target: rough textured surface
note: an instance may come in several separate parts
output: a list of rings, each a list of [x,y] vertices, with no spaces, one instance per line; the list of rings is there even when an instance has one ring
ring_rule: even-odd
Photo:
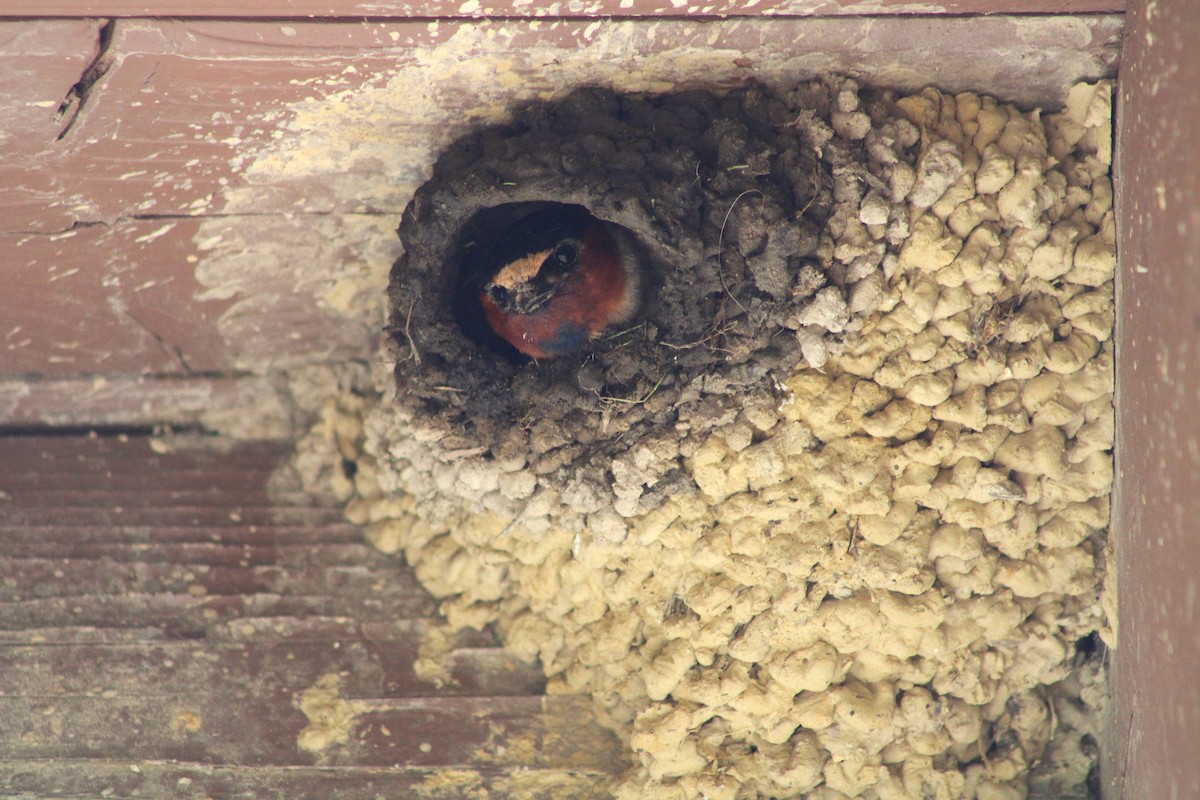
[[[524,420],[527,451],[502,452],[438,425],[408,404],[407,385],[378,405],[350,396],[328,409],[324,432],[308,442],[308,478],[322,483],[321,456],[334,444],[358,465],[353,487],[340,480],[350,516],[386,551],[403,549],[454,625],[496,623],[514,651],[541,659],[555,691],[588,691],[636,756],[636,765],[614,789],[621,797],[962,797],[1087,796],[1093,761],[1103,640],[1113,642],[1111,591],[1101,599],[1112,458],[1112,298],[1111,85],[1078,86],[1063,112],[1046,120],[974,94],[860,95],[853,83],[830,82],[828,105],[815,105],[806,136],[824,125],[863,145],[856,179],[832,187],[841,202],[822,228],[831,240],[815,262],[829,276],[882,244],[880,283],[869,304],[847,293],[860,321],[821,365],[750,377],[739,390],[740,403],[713,403],[702,425],[679,402],[671,421],[634,429],[601,454],[604,480],[594,479],[597,464],[579,456],[579,436],[603,436],[604,428],[555,430],[535,414]],[[753,230],[754,217],[701,217],[703,239],[719,221],[731,242]],[[586,392],[554,368],[543,378],[566,399]],[[735,300],[757,292],[749,266],[732,276]],[[720,387],[726,363],[718,358],[707,369]],[[667,262],[705,281],[701,266]]]
[[[658,98],[625,97],[599,90],[581,91],[558,103],[527,108],[517,114],[518,125],[483,131],[458,143],[437,163],[432,180],[418,191],[399,229],[405,252],[394,272],[391,301],[400,403],[414,414],[420,441],[436,436],[452,449],[481,449],[504,459],[522,458],[549,483],[565,461],[574,464],[576,491],[597,493],[612,454],[634,441],[655,437],[667,425],[710,428],[737,414],[746,387],[768,374],[790,374],[803,358],[802,342],[811,340],[824,353],[824,337],[858,329],[848,310],[847,296],[883,282],[884,243],[840,260],[833,258],[833,239],[822,231],[832,215],[857,216],[850,163],[863,146],[815,121],[813,109],[827,118],[835,89],[813,83],[784,98],[759,89],[732,93],[722,101],[702,92]],[[455,297],[473,256],[486,250],[513,210],[548,199],[580,205],[632,232],[650,256],[652,291],[644,318],[602,340],[584,363],[568,358],[530,370],[497,356],[497,349],[472,341],[481,311],[471,297]],[[511,497],[500,513],[517,515],[524,497]],[[627,495],[625,507],[637,507],[641,492]]]
[[[482,796],[517,800],[589,797],[622,759],[614,738],[590,722],[586,699],[545,697],[540,672],[500,649],[491,633],[449,633],[436,617],[435,604],[403,566],[370,548],[324,496],[298,492],[281,444],[232,444],[226,440],[166,441],[147,437],[0,437],[0,725],[0,797],[39,800],[52,797],[209,797],[368,798],[382,795],[421,798]]]

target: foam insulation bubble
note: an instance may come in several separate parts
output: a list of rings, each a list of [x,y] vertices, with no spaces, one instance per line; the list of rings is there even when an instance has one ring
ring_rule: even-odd
[[[828,174],[832,198],[815,259],[838,280],[812,285],[796,261],[788,264],[795,297],[783,298],[798,352],[787,369],[756,372],[751,357],[735,370],[718,363],[687,393],[670,395],[678,409],[718,388],[733,398],[674,415],[670,406],[597,449],[607,417],[597,413],[594,431],[518,416],[521,447],[487,449],[399,402],[389,373],[378,376],[381,400],[346,395],[327,406],[322,422],[303,446],[313,476],[348,500],[347,514],[386,552],[402,552],[454,627],[494,624],[515,654],[542,661],[551,692],[591,694],[599,716],[621,734],[634,763],[612,788],[618,798],[1053,798],[1080,789],[1092,767],[1102,680],[1096,641],[1115,638],[1111,553],[1105,544],[1113,442],[1111,84],[1075,87],[1063,112],[1042,116],[984,96],[927,91],[900,97],[831,78],[825,107],[787,120],[813,151],[842,153]],[[354,477],[313,469],[322,456],[357,463]]]

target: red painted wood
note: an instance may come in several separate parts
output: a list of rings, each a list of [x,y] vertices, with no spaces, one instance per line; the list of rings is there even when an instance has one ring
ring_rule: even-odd
[[[284,408],[280,387],[264,377],[226,377],[209,374],[158,379],[137,375],[123,375],[47,378],[32,381],[19,374],[0,378],[0,427],[31,428],[35,427],[112,428],[146,427],[155,424],[185,428],[202,426],[209,415],[240,409]],[[30,345],[21,345],[20,331],[44,318],[40,307],[27,305],[30,298],[10,289],[6,320],[10,326],[4,333],[20,328],[6,343],[25,351]],[[18,356],[0,351],[0,364],[16,364],[18,357],[31,367],[26,372],[43,373],[50,369],[48,359],[29,350]],[[273,428],[259,425],[257,434],[263,438],[276,438],[291,434],[285,424]],[[212,329],[197,325],[192,335],[200,339],[212,335]],[[80,313],[77,324],[85,324],[90,317]],[[95,322],[94,336],[104,326]],[[72,301],[61,297],[56,303],[68,304]],[[150,359],[141,349],[135,351]]]
[[[205,298],[188,261],[195,253],[194,239],[201,223],[198,219],[144,220],[128,219],[115,225],[89,224],[70,230],[77,220],[53,220],[55,213],[47,203],[8,209],[10,225],[34,228],[51,224],[68,228],[57,235],[16,234],[6,237],[3,271],[8,302],[16,301],[0,325],[0,372],[53,373],[92,372],[178,374],[227,371],[234,366],[233,358],[216,329],[217,319],[231,306],[230,300]],[[40,159],[31,159],[19,185],[27,188],[37,182],[76,181],[75,166],[59,165],[57,176],[51,171],[35,175]],[[114,197],[109,178],[100,178],[87,187],[75,186],[73,196]],[[137,197],[149,196],[150,189],[143,187]],[[133,171],[132,158],[125,163]]]
[[[217,764],[148,762],[131,764],[128,758],[87,761],[68,759],[53,761],[6,759],[4,772],[0,773],[0,789],[19,797],[114,797],[285,798],[292,800],[374,800],[379,797],[421,800],[456,800],[473,797],[501,800],[607,800],[612,796],[598,775],[586,771],[526,770],[516,773],[509,769],[478,764],[449,774],[427,767],[332,769],[325,767],[251,767]]]
[[[1119,89],[1116,178],[1119,231],[1117,288],[1118,324],[1116,467],[1112,525],[1118,568],[1120,634],[1112,660],[1113,707],[1106,764],[1108,797],[1135,800],[1200,797],[1200,760],[1195,759],[1193,743],[1200,740],[1200,532],[1200,493],[1196,476],[1200,474],[1200,282],[1200,208],[1195,201],[1200,194],[1200,109],[1195,92],[1200,82],[1200,20],[1194,0],[1134,0],[1131,7]]]
[[[365,641],[351,633],[342,647],[332,648],[333,640],[313,628],[291,637],[261,635],[252,641],[198,643],[181,641],[163,641],[142,645],[119,643],[100,648],[91,643],[61,644],[51,649],[30,644],[0,648],[0,697],[35,696],[50,698],[87,695],[96,682],[96,671],[72,671],[69,666],[90,658],[101,671],[123,676],[145,675],[157,696],[194,696],[214,685],[227,685],[231,696],[245,698],[257,681],[293,682],[305,689],[330,670],[346,673],[341,689],[348,696],[383,698],[425,698],[425,708],[436,707],[430,696],[447,697],[540,697],[545,684],[540,672],[504,654],[499,648],[455,649],[454,679],[439,690],[431,681],[418,679],[413,670],[425,622],[401,620],[388,625],[390,638]],[[125,680],[125,688],[132,693],[137,685]]]
[[[65,19],[61,20],[0,21],[0,148],[8,148],[16,144],[24,146],[29,142],[51,143],[63,128],[63,122],[59,117],[60,106],[71,88],[100,51],[99,33],[103,21],[92,19]],[[8,164],[0,161],[0,185],[6,189],[0,195],[0,203],[5,203],[3,196],[10,194],[12,184],[6,180]],[[0,17],[12,9],[6,4]]]
[[[137,680],[123,676],[124,691],[111,692],[118,675],[92,676],[108,683],[101,691],[14,698],[0,696],[0,717],[23,724],[0,727],[0,744],[9,759],[53,758],[126,759],[131,762],[177,760],[260,766],[306,766],[315,762],[314,755],[298,749],[295,742],[308,721],[292,704],[292,696],[312,686],[320,676],[347,665],[327,642],[322,654],[296,653],[299,666],[274,674],[255,674],[253,661],[238,654],[221,653],[230,662],[222,674],[212,669],[208,674],[225,678],[214,693],[211,682],[190,690],[172,691],[170,685],[153,690],[154,673]],[[569,725],[571,719],[587,712],[587,699],[573,697],[441,697],[367,701],[355,734],[344,746],[331,748],[329,760],[334,767],[377,767],[469,768],[476,765],[511,769],[578,769],[596,773],[608,770],[619,757],[615,747],[578,752],[541,746],[562,739],[546,733],[546,710],[560,718],[551,724]],[[194,733],[173,724],[186,709],[204,719],[203,726]],[[68,720],[72,737],[53,736],[55,720]],[[54,668],[69,672],[83,668],[87,663],[61,661]],[[104,666],[102,653],[90,652],[87,657],[94,666]],[[524,740],[529,747],[506,748],[497,742]],[[48,705],[54,705],[56,714],[43,715]]]
[[[1126,0],[931,0],[762,0],[752,6],[743,0],[714,0],[710,2],[666,2],[662,0],[590,0],[584,3],[534,3],[527,0],[266,0],[251,5],[223,0],[161,0],[151,3],[128,0],[8,0],[0,15],[24,16],[219,17],[329,18],[346,17],[393,18],[509,17],[514,18],[681,16],[712,17],[741,16],[819,16],[910,14],[1051,14],[1124,12]]]
[[[64,231],[76,224],[106,223],[132,218],[166,224],[157,217],[247,214],[400,213],[408,197],[395,197],[387,207],[366,207],[361,199],[337,194],[328,178],[262,185],[242,175],[240,157],[266,146],[288,121],[286,104],[368,85],[413,64],[417,52],[445,43],[463,23],[267,23],[208,21],[124,21],[117,23],[107,55],[112,65],[91,90],[91,99],[60,144],[33,140],[10,143],[5,163],[12,164],[11,191],[0,208],[0,230]],[[1071,78],[1050,85],[1046,70],[1056,54],[1081,53],[1095,59],[1094,69],[1116,58],[1112,35],[1120,26],[1096,17],[1080,18],[1082,39],[1063,43],[1060,30],[1047,23],[1043,40],[1037,26],[1018,31],[1002,17],[967,20],[798,20],[758,21],[715,31],[707,27],[659,28],[647,51],[702,46],[745,51],[761,47],[781,55],[822,54],[812,67],[870,73],[869,59],[924,70],[923,79],[960,89],[961,71],[985,58],[995,67],[976,76],[983,90],[1052,101]],[[552,26],[515,23],[506,28],[515,71],[537,89],[561,89],[532,48],[548,46],[574,50],[589,44],[591,22],[575,21]],[[397,134],[440,141],[446,122],[470,110],[474,93],[461,75],[448,77],[438,94],[445,107],[444,119],[396,120]],[[226,192],[247,185],[258,193],[253,205],[227,206]],[[922,54],[931,42],[939,43],[936,62]]]

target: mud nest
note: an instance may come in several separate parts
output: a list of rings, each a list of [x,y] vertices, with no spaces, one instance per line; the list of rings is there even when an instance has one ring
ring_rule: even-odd
[[[450,449],[481,450],[500,458],[543,454],[540,473],[628,445],[646,433],[673,424],[680,432],[719,425],[739,409],[749,386],[759,384],[769,392],[771,374],[788,375],[807,357],[816,367],[881,292],[884,244],[848,254],[834,252],[840,202],[857,223],[864,182],[877,182],[863,166],[870,121],[853,92],[847,105],[828,84],[811,83],[782,94],[755,87],[719,96],[701,91],[659,96],[619,94],[601,89],[578,90],[559,102],[518,109],[510,125],[486,128],[457,141],[435,164],[432,178],[417,192],[398,229],[406,252],[395,267],[390,285],[391,334],[395,343],[397,400]],[[653,272],[643,315],[624,330],[611,330],[578,356],[532,363],[490,340],[460,288],[491,242],[514,220],[551,202],[584,207],[597,218],[623,226],[639,241]],[[892,124],[891,139],[905,138]]]
[[[408,254],[392,284],[395,377],[382,374],[382,397],[347,394],[322,417],[309,461],[347,503],[346,513],[384,553],[402,552],[453,628],[495,626],[512,653],[542,663],[551,694],[590,693],[597,717],[621,735],[633,764],[612,788],[620,798],[1066,797],[1086,795],[1103,692],[1102,647],[1116,641],[1112,554],[1104,540],[1112,478],[1115,227],[1111,177],[1111,83],[1075,86],[1063,111],[1045,117],[974,93],[894,95],[835,77],[791,91],[639,98],[586,91],[558,105],[525,108],[510,129],[483,130],[445,156],[403,223]],[[633,233],[658,264],[657,287],[642,323],[574,358],[520,363],[476,339],[455,303],[476,251],[511,220],[547,201],[577,205]]]

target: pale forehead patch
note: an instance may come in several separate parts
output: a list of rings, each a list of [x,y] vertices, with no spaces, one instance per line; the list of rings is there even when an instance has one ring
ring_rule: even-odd
[[[531,281],[538,273],[543,263],[550,254],[552,250],[546,250],[531,254],[511,262],[499,271],[492,280],[493,284],[507,289],[511,291],[522,284]]]

